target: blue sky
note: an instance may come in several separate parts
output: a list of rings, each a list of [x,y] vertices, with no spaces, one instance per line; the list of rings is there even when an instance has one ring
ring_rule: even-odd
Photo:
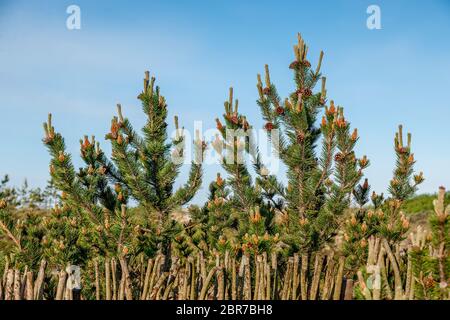
[[[233,85],[242,112],[248,115],[255,127],[262,127],[262,122],[256,103],[256,74],[263,71],[264,64],[269,64],[273,81],[284,96],[293,88],[292,77],[288,65],[293,60],[292,47],[296,40],[296,33],[300,31],[310,46],[310,59],[314,65],[321,49],[325,52],[322,70],[327,79],[328,97],[346,108],[347,117],[359,131],[361,139],[357,148],[358,155],[367,154],[372,163],[366,174],[374,190],[385,191],[394,166],[393,137],[398,124],[402,123],[406,130],[413,133],[413,144],[418,170],[424,171],[426,179],[419,192],[434,192],[440,184],[450,188],[450,133],[448,126],[450,115],[450,103],[447,94],[450,88],[450,0],[420,1],[337,0],[332,1],[143,1],[0,1],[0,111],[2,131],[0,163],[0,174],[9,173],[14,184],[19,184],[27,177],[31,186],[43,186],[48,178],[48,156],[41,142],[43,122],[48,112],[53,112],[56,129],[65,136],[69,151],[74,155],[78,166],[79,140],[84,134],[97,135],[107,151],[107,144],[102,138],[107,131],[117,102],[122,103],[125,113],[137,127],[145,122],[136,96],[141,89],[144,70],[151,70],[168,101],[171,117],[177,113],[184,126],[190,130],[195,120],[202,120],[205,128],[214,126],[214,119],[221,114],[228,87]],[[66,7],[76,3],[81,9],[81,30],[67,30],[66,25]],[[367,7],[372,4],[380,5],[382,30],[366,29]],[[205,168],[205,180],[201,194],[194,202],[204,201],[209,181],[214,178],[217,166]],[[182,170],[181,183],[185,180],[187,167]]]

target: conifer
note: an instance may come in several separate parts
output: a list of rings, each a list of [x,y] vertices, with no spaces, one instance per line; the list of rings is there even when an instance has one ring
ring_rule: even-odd
[[[144,89],[138,96],[147,119],[140,136],[133,128],[129,120],[123,116],[121,105],[117,106],[118,115],[112,118],[110,131],[105,138],[111,142],[112,149],[111,160],[107,157],[94,137],[90,139],[86,136],[80,141],[81,157],[86,165],[76,173],[71,160],[71,156],[67,153],[63,137],[54,130],[50,115],[48,122],[44,124],[45,135],[44,142],[48,148],[51,156],[50,172],[55,185],[61,192],[62,202],[87,229],[92,232],[97,249],[107,255],[118,255],[122,258],[131,252],[135,255],[142,253],[150,257],[158,250],[166,256],[166,269],[170,263],[172,238],[180,231],[178,223],[171,218],[171,213],[191,200],[201,185],[202,168],[201,163],[206,144],[198,138],[195,142],[195,154],[187,183],[174,191],[173,187],[182,164],[184,147],[183,129],[178,127],[178,118],[175,117],[176,136],[172,141],[168,141],[167,126],[167,104],[165,98],[161,95],[159,87],[155,85],[155,79],[145,72]],[[138,209],[130,210],[126,208],[131,200],[138,202]],[[178,158],[174,158],[170,150],[174,150]]]
[[[326,78],[321,76],[320,70],[323,56],[322,51],[316,68],[312,69],[307,57],[308,48],[299,33],[297,43],[294,47],[295,59],[288,67],[294,71],[295,88],[286,100],[281,99],[274,84],[271,80],[268,67],[266,64],[264,84],[261,75],[257,76],[257,87],[259,94],[258,104],[266,123],[264,127],[287,168],[288,188],[276,187],[281,191],[278,195],[284,199],[283,211],[288,218],[288,224],[283,238],[291,247],[293,251],[316,252],[333,239],[338,227],[339,218],[350,204],[352,191],[363,175],[363,170],[370,164],[366,158],[357,159],[354,148],[358,138],[356,131],[351,131],[350,126],[344,115],[343,108],[335,105],[332,100],[327,107]],[[320,79],[322,84],[320,92],[312,92]],[[317,124],[320,112],[325,109],[319,125]],[[276,138],[273,135],[273,129],[278,129]],[[316,155],[319,142],[321,153]]]

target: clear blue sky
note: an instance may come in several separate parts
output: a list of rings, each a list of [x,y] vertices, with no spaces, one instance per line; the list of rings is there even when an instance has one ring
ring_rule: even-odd
[[[125,114],[138,126],[145,123],[136,96],[141,89],[143,72],[148,69],[155,74],[169,105],[171,115],[178,114],[185,127],[192,128],[194,120],[203,120],[205,128],[213,126],[215,117],[221,113],[228,87],[233,85],[243,113],[249,116],[256,127],[263,126],[255,101],[257,97],[255,75],[262,71],[265,63],[270,65],[272,79],[284,97],[292,87],[292,75],[287,67],[292,60],[292,46],[296,40],[296,33],[301,32],[310,46],[310,60],[315,64],[321,48],[326,52],[322,69],[328,80],[328,96],[346,108],[347,117],[359,131],[361,138],[357,151],[359,155],[367,154],[373,164],[366,172],[374,190],[384,191],[391,176],[394,163],[393,136],[399,122],[413,133],[413,146],[417,162],[416,169],[424,171],[426,179],[419,192],[434,192],[440,184],[450,188],[450,131],[448,127],[450,116],[449,90],[450,86],[450,1],[377,1],[338,1],[141,1],[0,1],[0,113],[2,130],[0,164],[0,174],[9,173],[15,185],[27,178],[32,186],[43,186],[48,178],[48,156],[41,142],[43,122],[48,112],[53,112],[56,129],[65,136],[69,151],[73,153],[78,165],[79,139],[84,134],[96,134],[107,151],[107,144],[102,138],[107,131],[117,102],[122,102]],[[66,27],[66,7],[75,3],[81,7],[81,30],[69,31]],[[381,7],[382,30],[366,29],[367,8],[372,3]],[[207,167],[202,195],[196,198],[196,202],[204,200],[208,184],[214,177],[217,167]],[[185,180],[187,168],[183,168],[181,182]]]

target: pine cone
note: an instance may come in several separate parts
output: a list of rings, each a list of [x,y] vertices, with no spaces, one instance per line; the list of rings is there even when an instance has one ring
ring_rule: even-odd
[[[398,147],[397,150],[398,153],[403,154],[407,153],[408,151],[408,149],[404,147]]]
[[[279,115],[284,115],[284,113],[285,111],[283,107],[279,106],[276,108],[276,113]]]
[[[311,89],[307,88],[305,88],[301,91],[303,91],[302,94],[305,98],[306,96],[306,98],[311,96],[312,94],[312,93]]]
[[[307,60],[303,60],[301,64],[303,64],[301,65],[307,68],[310,68],[311,67],[311,63]]]
[[[267,87],[263,89],[263,93],[266,95],[269,95],[271,91],[269,87]]]
[[[274,126],[273,125],[271,122],[269,122],[265,124],[265,128],[267,131],[271,131],[272,130]]]
[[[368,179],[365,179],[365,180],[362,186],[363,189],[366,190],[369,188]]]
[[[433,286],[434,288],[435,283],[436,283],[432,276],[433,275],[430,275],[426,277],[423,280],[424,286],[428,289],[432,288]]]
[[[295,61],[294,61],[289,65],[289,69],[297,69],[300,64],[296,59]]]
[[[301,94],[303,98],[307,98],[311,96],[312,94],[312,93],[311,89],[307,88],[301,88],[296,91],[296,93],[297,97],[300,93]]]
[[[344,155],[341,153],[339,152],[335,155],[334,160],[337,162],[339,162],[343,160],[344,159]]]
[[[303,132],[299,132],[297,135],[297,142],[299,143],[303,143],[305,138],[305,134]]]

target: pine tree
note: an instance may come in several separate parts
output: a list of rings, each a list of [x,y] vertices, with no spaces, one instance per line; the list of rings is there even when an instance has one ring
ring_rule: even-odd
[[[4,199],[0,199],[0,257],[8,259],[11,265],[22,270],[26,266],[32,269],[38,266],[43,256],[43,247],[41,241],[45,237],[46,231],[44,224],[45,218],[40,210],[18,210],[13,206],[8,204]]]
[[[405,235],[409,228],[409,222],[402,210],[404,202],[413,196],[417,190],[419,185],[424,181],[423,173],[415,174],[414,169],[415,160],[411,147],[411,134],[407,133],[407,141],[404,145],[403,128],[401,124],[398,131],[395,136],[394,143],[394,148],[396,156],[396,163],[392,178],[388,187],[389,197],[383,201],[383,196],[378,196],[375,192],[372,196],[374,207],[378,207],[376,225],[374,225],[378,236],[385,239],[392,245],[397,244],[405,238]]]
[[[28,268],[32,270],[37,267],[42,259],[46,258],[45,251],[45,237],[50,232],[46,224],[50,218],[48,212],[44,210],[44,204],[47,200],[47,196],[38,188],[29,188],[28,184],[26,180],[20,188],[12,187],[8,186],[9,178],[7,175],[0,181],[0,251],[1,261],[4,257],[9,261],[10,265],[20,269]]]
[[[167,106],[165,98],[161,95],[159,87],[155,85],[155,79],[146,71],[143,90],[138,96],[147,119],[146,123],[142,129],[142,136],[135,132],[129,120],[123,116],[121,106],[117,105],[118,115],[112,119],[110,132],[106,135],[106,139],[110,140],[112,148],[111,161],[107,157],[93,137],[89,139],[86,135],[81,142],[81,154],[85,167],[76,172],[72,163],[71,157],[66,151],[64,140],[61,134],[55,132],[50,115],[48,122],[44,124],[45,135],[44,142],[52,156],[50,172],[56,188],[62,192],[62,201],[69,211],[90,231],[95,230],[92,234],[95,249],[107,255],[118,254],[123,266],[125,256],[132,253],[136,255],[143,253],[150,257],[159,249],[166,257],[166,268],[170,265],[171,243],[180,226],[170,217],[170,213],[190,201],[200,187],[202,171],[201,162],[206,145],[199,138],[195,142],[195,157],[192,163],[188,181],[176,191],[172,189],[182,164],[184,137],[182,131],[178,126],[178,118],[175,116],[176,137],[171,142],[167,142]],[[140,210],[126,210],[130,200],[137,201]],[[136,216],[132,213],[140,213],[143,217]]]
[[[230,88],[228,101],[224,101],[223,125],[220,119],[216,119],[218,130],[220,134],[212,144],[214,148],[221,158],[222,166],[228,176],[224,181],[219,175],[215,183],[210,185],[210,200],[206,208],[206,212],[209,217],[209,228],[210,234],[209,239],[218,239],[217,243],[221,251],[235,249],[241,245],[244,250],[251,248],[251,253],[269,252],[271,247],[265,242],[274,240],[277,230],[274,218],[276,208],[273,204],[279,204],[273,199],[275,193],[271,193],[269,181],[274,181],[274,177],[268,174],[268,170],[262,164],[252,128],[245,115],[239,113],[239,100],[233,100],[233,88]],[[253,177],[248,164],[252,163],[256,178]],[[258,242],[254,239],[266,239]],[[250,236],[254,241],[248,241]]]
[[[344,240],[342,244],[342,252],[346,259],[346,275],[351,278],[356,272],[367,260],[367,247],[369,237],[374,234],[375,230],[372,225],[373,210],[368,214],[367,209],[365,206],[369,201],[370,186],[367,179],[365,179],[364,183],[357,185],[353,192],[354,198],[358,208],[351,210],[350,218],[345,220],[344,229]]]
[[[218,250],[223,253],[227,250],[234,248],[239,245],[239,237],[238,232],[239,218],[232,206],[232,203],[229,198],[230,196],[230,190],[226,186],[226,181],[217,173],[217,179],[211,183],[209,188],[210,194],[206,207],[204,208],[207,219],[206,223],[207,233],[207,242],[211,248]]]
[[[415,162],[411,147],[411,134],[407,134],[407,142],[406,147],[403,143],[403,127],[400,125],[394,140],[394,149],[396,156],[395,168],[393,174],[388,190],[390,197],[385,200],[383,194],[378,195],[374,191],[371,196],[372,204],[372,208],[363,207],[368,203],[368,198],[370,187],[367,180],[363,184],[356,187],[353,192],[358,208],[353,211],[350,218],[346,220],[344,227],[344,232],[343,253],[346,257],[346,262],[347,272],[353,276],[363,265],[367,258],[369,238],[372,236],[386,240],[393,250],[400,242],[406,238],[406,235],[409,230],[409,220],[402,211],[402,207],[405,200],[409,199],[415,192],[419,184],[423,182],[424,178],[422,173],[414,175],[414,166]]]
[[[0,181],[0,201],[3,201],[3,206],[6,207],[6,205],[15,206],[19,205],[18,196],[16,188],[9,187],[8,184],[10,180],[9,176],[5,175]]]
[[[357,159],[353,150],[358,138],[356,129],[351,133],[349,122],[344,118],[343,108],[335,106],[333,101],[326,107],[326,98],[325,79],[320,73],[323,52],[321,52],[317,68],[313,70],[307,58],[308,48],[299,34],[298,44],[294,46],[295,59],[289,66],[294,72],[295,89],[283,102],[270,78],[268,66],[265,67],[265,82],[264,86],[259,74],[257,85],[259,96],[258,103],[265,121],[265,128],[287,169],[288,187],[280,192],[285,204],[284,209],[288,219],[284,240],[289,243],[293,251],[316,252],[332,239],[336,233],[340,215],[350,206],[352,191],[362,176],[362,171],[370,164],[366,157]],[[321,92],[312,93],[319,79],[323,79]],[[321,109],[326,109],[319,127],[316,122]],[[320,139],[322,144],[320,157],[315,154]]]

